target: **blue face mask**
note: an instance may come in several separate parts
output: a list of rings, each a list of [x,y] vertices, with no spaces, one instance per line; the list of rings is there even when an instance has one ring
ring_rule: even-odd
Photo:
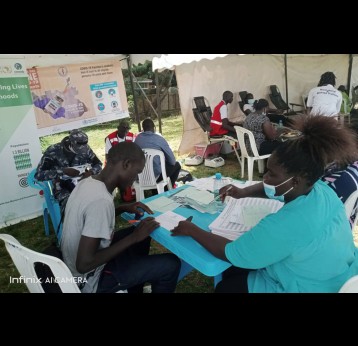
[[[294,188],[292,187],[284,193],[281,195],[276,196],[276,188],[284,184],[293,178],[293,176],[282,183],[275,186],[267,184],[263,182],[265,193],[268,198],[280,201],[280,202],[284,202],[284,196]]]
[[[248,104],[253,105],[255,100],[253,99],[248,99]]]

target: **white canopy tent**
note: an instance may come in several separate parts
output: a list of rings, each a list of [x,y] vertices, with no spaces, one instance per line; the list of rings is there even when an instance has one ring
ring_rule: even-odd
[[[248,55],[228,54],[196,54],[192,55],[178,54],[163,55],[159,58],[153,58],[153,70],[175,69],[179,91],[180,103],[184,124],[184,131],[178,154],[183,154],[193,151],[194,145],[206,140],[206,136],[193,117],[192,107],[193,109],[192,99],[196,96],[206,96],[212,108],[222,99],[222,95],[225,90],[231,90],[234,94],[234,100],[229,107],[229,118],[235,121],[244,116],[239,108],[238,103],[240,99],[238,92],[243,91],[253,92],[255,98],[266,98],[269,102],[269,85],[278,85],[282,96],[286,101],[286,76],[287,78],[288,102],[302,104],[302,95],[307,94],[310,89],[317,85],[322,73],[329,71],[334,72],[337,78],[337,88],[340,84],[347,85],[349,69],[349,55],[345,54],[319,55],[311,55],[305,54],[301,55],[257,54]],[[358,85],[358,59],[353,59],[351,78],[351,85]]]

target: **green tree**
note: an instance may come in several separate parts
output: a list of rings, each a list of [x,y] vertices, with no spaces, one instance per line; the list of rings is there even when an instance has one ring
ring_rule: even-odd
[[[160,89],[160,102],[164,99],[168,93],[170,87],[177,87],[177,83],[174,70],[166,70],[158,74],[159,85],[157,87],[155,79],[155,74],[152,70],[152,62],[147,60],[142,64],[132,65],[132,72],[135,77],[139,79],[150,79],[155,86]],[[127,96],[128,97],[133,94],[130,81],[129,70],[127,69],[123,69],[124,80]],[[134,80],[134,88],[137,96],[141,96],[143,94],[135,81]],[[157,108],[157,98],[155,95],[152,99],[152,104],[155,109]],[[150,89],[147,93],[156,94],[156,89]],[[145,113],[150,113],[151,109],[149,105],[146,108]],[[130,99],[133,100],[133,98]]]

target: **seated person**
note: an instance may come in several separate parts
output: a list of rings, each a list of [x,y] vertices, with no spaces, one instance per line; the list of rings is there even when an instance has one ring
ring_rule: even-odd
[[[88,136],[82,130],[74,129],[59,143],[49,146],[44,153],[38,165],[35,177],[38,181],[52,180],[54,197],[58,200],[61,208],[61,212],[63,211],[68,198],[75,186],[71,179],[66,179],[70,177],[74,178],[79,176],[83,179],[89,177],[90,175],[97,174],[102,170],[102,163],[88,145]],[[90,164],[91,168],[81,174],[75,167],[86,164]]]
[[[167,141],[159,134],[155,133],[155,126],[153,120],[148,118],[143,121],[142,124],[143,132],[139,133],[135,140],[136,144],[143,149],[148,148],[160,150],[164,153],[165,158],[166,174],[170,178],[173,188],[181,169],[181,165],[176,160],[174,154]],[[160,182],[162,178],[160,160],[158,156],[156,156],[153,161],[154,169],[155,176],[158,177],[156,182]]]
[[[128,121],[124,119],[121,119],[118,124],[117,131],[115,131],[109,134],[105,139],[105,155],[107,160],[107,155],[110,148],[119,143],[125,141],[129,142],[133,142],[134,140],[134,134],[130,132],[129,131],[131,127]]]
[[[315,115],[324,115],[330,117],[337,117],[340,111],[342,103],[342,94],[335,87],[336,81],[336,77],[333,72],[325,72],[321,77],[317,87],[313,88],[309,91],[307,102],[307,108],[308,114]]]
[[[138,174],[142,172],[145,164],[145,158],[143,152],[135,143],[122,142],[109,150],[107,163],[102,172],[80,182],[68,199],[62,232],[61,247],[64,261],[69,268],[79,284],[81,291],[85,293],[111,293],[127,289],[129,293],[143,293],[143,286],[145,282],[150,282],[152,287],[152,293],[171,293],[175,290],[181,264],[180,260],[172,253],[149,255],[150,241],[150,234],[160,225],[152,216],[144,219],[137,225],[114,232],[115,222],[115,217],[125,211],[141,216],[145,212],[153,214],[150,208],[140,202],[128,204],[122,204],[115,209],[112,193],[115,188],[123,189],[132,184]]]
[[[349,94],[345,86],[344,85],[340,85],[338,88],[342,95],[342,104],[340,109],[340,113],[345,114],[350,113],[352,108],[352,101],[349,97]]]
[[[302,133],[294,139],[283,142],[272,154],[268,160],[268,170],[264,177],[263,182],[244,188],[228,185],[219,190],[223,199],[227,196],[234,198],[256,197],[273,199],[285,203],[276,213],[269,214],[249,230],[233,241],[202,229],[193,222],[181,221],[172,231],[172,236],[191,236],[216,257],[229,262],[234,266],[223,273],[223,280],[215,287],[215,292],[222,293],[332,293],[337,292],[348,279],[358,274],[358,250],[355,246],[351,229],[347,220],[344,206],[334,192],[319,179],[328,163],[337,160],[344,162],[356,152],[355,134],[352,130],[340,127],[336,120],[321,116],[301,116],[294,119],[293,127]]]
[[[225,91],[223,94],[223,98],[220,102],[214,109],[213,114],[211,118],[210,125],[211,129],[210,136],[220,136],[227,135],[232,137],[237,138],[236,131],[233,126],[242,126],[242,123],[236,123],[229,121],[228,116],[228,106],[233,100],[233,93],[230,91]]]
[[[243,111],[247,117],[251,112],[254,112],[253,104],[255,100],[253,96],[253,94],[249,93],[248,92],[244,100],[244,102]]]
[[[243,127],[249,130],[253,133],[258,150],[260,155],[271,154],[272,152],[280,143],[277,139],[279,134],[273,126],[270,121],[266,114],[268,107],[268,101],[264,99],[260,99],[255,101],[253,105],[254,112],[249,113],[247,117],[244,122]],[[248,150],[250,150],[250,146],[249,139],[245,137],[245,143]]]
[[[340,165],[332,164],[326,171],[321,180],[325,182],[336,192],[337,196],[341,199],[342,203],[345,203],[349,196],[358,189],[358,160],[346,166],[341,167]],[[350,219],[351,227],[354,221],[357,211],[356,209],[357,205],[355,205],[352,215],[351,214]]]
[[[129,133],[130,127],[129,121],[125,119],[120,119],[118,125],[117,130],[109,134],[105,139],[105,159],[107,160],[108,151],[112,147],[123,141],[130,142],[134,142],[134,134],[130,132]],[[130,186],[123,190],[120,191],[121,199],[126,202],[129,202],[135,199],[135,190]]]
[[[276,109],[268,108],[267,111],[267,116],[270,120],[270,121],[275,123],[279,123],[281,119],[283,125],[287,126],[290,123],[288,118],[281,113],[284,111]],[[245,98],[244,103],[243,110],[247,117],[251,112],[254,112],[254,108],[253,105],[255,100],[254,99],[253,95],[254,94],[248,93]]]

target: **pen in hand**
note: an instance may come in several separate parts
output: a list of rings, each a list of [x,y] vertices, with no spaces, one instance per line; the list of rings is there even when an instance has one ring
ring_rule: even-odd
[[[222,199],[220,198],[230,190],[232,189],[232,186],[231,186],[226,190],[225,191],[225,192],[221,194],[220,194],[213,199],[215,200]]]

